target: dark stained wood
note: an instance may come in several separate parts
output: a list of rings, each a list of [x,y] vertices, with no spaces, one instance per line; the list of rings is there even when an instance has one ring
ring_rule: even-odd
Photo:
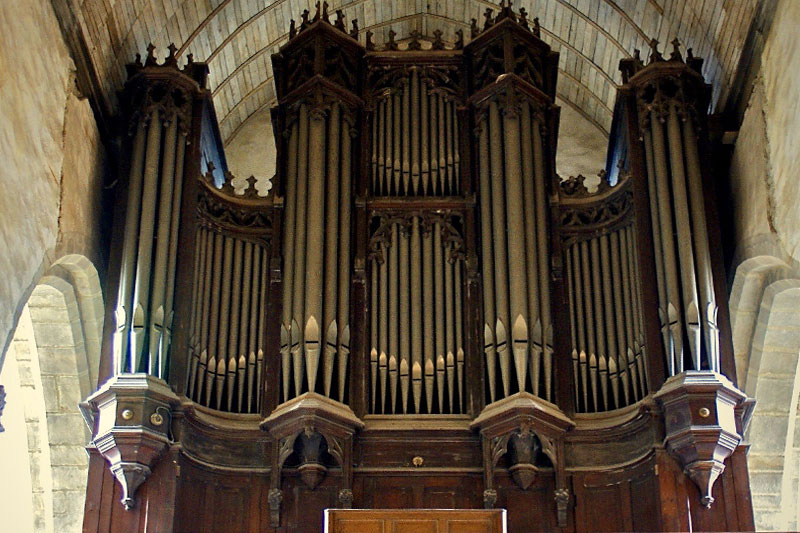
[[[501,533],[505,531],[502,511],[497,510],[491,511],[481,510],[475,511],[426,509],[415,511],[368,510],[331,511],[327,513],[328,526],[324,533],[363,533],[391,531],[397,533],[457,532],[462,533]]]
[[[738,520],[737,529],[741,531],[755,531],[752,499],[749,487],[749,475],[747,461],[747,450],[750,445],[740,445],[736,452],[729,458],[726,469],[730,469],[734,486],[733,496],[737,512],[737,516]]]

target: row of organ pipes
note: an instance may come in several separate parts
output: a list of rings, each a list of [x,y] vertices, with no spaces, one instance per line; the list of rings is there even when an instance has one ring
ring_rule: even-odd
[[[162,102],[140,110],[132,146],[127,201],[113,342],[113,374],[124,372],[144,372],[166,379],[172,328],[176,265],[184,159],[186,148],[185,119],[178,108]]]
[[[344,403],[350,340],[349,312],[350,262],[351,120],[347,109],[334,102],[325,110],[302,101],[295,117],[288,126],[288,143],[284,235],[283,295],[282,300],[283,312],[280,343],[282,400],[286,401],[307,391],[315,391]]]
[[[449,90],[434,85],[432,80],[419,76],[419,67],[412,67],[410,76],[399,81],[396,86],[384,89],[375,104],[372,135],[374,140],[371,153],[372,176],[371,190],[373,196],[454,196],[459,194],[460,161],[458,116],[454,96]]]
[[[676,98],[666,98],[659,92],[656,98],[665,98],[656,105],[640,109],[647,174],[656,262],[656,272],[659,301],[659,313],[669,375],[674,375],[689,369],[698,370],[705,367],[719,372],[719,330],[717,324],[717,307],[712,278],[710,253],[707,234],[700,158],[693,112]]]
[[[549,150],[545,142],[548,104],[510,88],[514,95],[500,93],[475,106],[475,132],[487,400],[492,402],[522,390],[553,400],[553,326],[550,315],[548,204]],[[283,281],[280,335],[280,398],[285,401],[312,390],[345,403],[350,349],[351,191],[355,111],[342,102],[301,100],[290,105],[285,126],[286,171],[283,206]],[[462,414],[466,406],[463,244],[452,236],[451,216],[423,209],[390,219],[369,260],[369,412],[388,414]],[[659,312],[669,375],[691,369],[719,370],[719,332],[707,233],[696,112],[682,100],[681,87],[666,89],[656,83],[655,91],[637,108],[647,176]],[[165,378],[171,339],[183,170],[186,147],[186,111],[163,94],[164,102],[149,102],[135,113],[113,345],[114,373],[143,371]],[[199,221],[196,233],[187,395],[204,406],[241,413],[259,412],[265,365],[265,329],[269,258],[264,243]],[[628,224],[575,240],[563,251],[571,310],[572,362],[577,410],[587,413],[614,409],[639,401],[649,392],[634,225]],[[430,76],[426,67],[412,66],[390,86],[376,92],[372,125],[370,196],[428,197],[461,195],[459,141],[461,134],[456,94]]]
[[[491,402],[519,391],[526,391],[547,399],[552,400],[552,326],[550,316],[550,299],[548,249],[545,159],[542,131],[545,125],[533,102],[522,100],[517,109],[503,109],[499,99],[491,100],[478,118],[478,166],[480,197],[485,354],[489,398]]]
[[[208,226],[199,226],[196,233],[193,296],[194,306],[190,332],[190,360],[188,378],[187,396],[202,405],[230,412],[259,413],[261,399],[259,392],[264,369],[264,322],[267,310],[268,253],[263,244],[223,233]]]
[[[647,393],[646,360],[639,285],[638,263],[633,225],[629,223],[622,227],[592,238],[573,243],[566,248],[565,261],[571,312],[572,361],[576,405],[579,412],[597,412],[615,409],[640,401]]]
[[[464,265],[459,237],[444,216],[423,217],[413,214],[409,217],[385,217],[374,238],[370,267],[371,284],[370,317],[371,348],[370,353],[370,412],[389,414],[455,414],[464,412],[466,397],[464,377],[463,289]]]

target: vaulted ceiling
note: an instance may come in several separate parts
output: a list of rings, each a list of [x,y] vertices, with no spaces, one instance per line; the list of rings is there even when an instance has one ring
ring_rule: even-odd
[[[75,31],[80,33],[87,55],[106,101],[113,106],[116,91],[121,87],[125,76],[124,65],[134,59],[136,53],[143,54],[151,41],[163,56],[168,43],[175,43],[182,61],[191,52],[196,60],[209,62],[211,85],[223,140],[230,141],[249,118],[276,103],[270,55],[287,41],[290,19],[297,19],[304,9],[314,10],[311,0],[67,0]],[[658,39],[662,52],[675,37],[705,60],[704,75],[715,83],[712,105],[718,108],[725,104],[759,0],[516,0],[513,8],[525,7],[531,18],[540,18],[542,38],[560,53],[558,92],[560,102],[573,108],[606,134],[610,128],[616,88],[621,82],[618,67],[619,59],[631,56],[636,48],[648,56],[650,39]],[[481,26],[486,8],[497,9],[499,3],[486,0],[329,0],[331,14],[342,8],[348,21],[358,19],[362,43],[366,28],[375,33],[374,41],[380,45],[391,28],[402,38],[415,29],[429,36],[438,28],[446,40],[453,41],[458,28],[469,34],[470,19],[476,18]]]

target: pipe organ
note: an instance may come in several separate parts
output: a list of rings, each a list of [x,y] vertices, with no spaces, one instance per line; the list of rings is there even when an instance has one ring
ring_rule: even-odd
[[[400,41],[390,28],[385,44],[322,2],[289,27],[289,39],[272,58],[277,100],[271,114],[278,159],[272,188],[228,173],[203,63],[178,66],[174,48],[161,64],[151,48],[145,61],[132,64],[122,97],[121,173],[104,349],[107,381],[83,406],[93,425],[90,475],[103,480],[89,490],[117,495],[86,511],[85,529],[257,531],[319,531],[323,508],[506,508],[513,532],[614,530],[745,529],[752,527],[752,512],[725,513],[749,497],[743,434],[753,403],[737,389],[714,212],[708,94],[697,59],[677,49],[665,60],[654,43],[646,66],[638,54],[624,61],[607,160],[596,188],[588,189],[582,175],[562,179],[556,172],[558,55],[542,40],[540,22],[505,2],[447,41],[439,29],[426,37],[416,30]]]

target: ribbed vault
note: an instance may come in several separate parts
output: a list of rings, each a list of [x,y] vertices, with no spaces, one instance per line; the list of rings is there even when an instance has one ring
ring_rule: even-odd
[[[68,0],[87,47],[89,57],[107,99],[113,104],[114,94],[124,81],[124,66],[152,42],[163,55],[168,43],[175,42],[183,59],[191,52],[195,59],[210,63],[210,82],[224,141],[229,142],[250,116],[275,104],[275,95],[270,57],[288,38],[289,21],[306,9],[314,13],[314,1],[292,0]],[[558,94],[562,102],[572,107],[606,134],[610,128],[616,88],[620,81],[618,61],[640,49],[645,57],[649,52],[649,39],[658,39],[662,51],[674,37],[705,59],[704,77],[715,82],[713,104],[718,109],[725,103],[759,0],[517,0],[514,9],[525,8],[530,16],[540,18],[543,39],[560,53]],[[497,10],[498,3],[486,0],[330,0],[329,13],[342,9],[348,21],[358,19],[362,43],[366,28],[375,34],[374,41],[380,46],[391,28],[401,38],[416,30],[427,36],[440,29],[445,40],[454,41],[457,29],[464,29],[467,37],[472,17],[482,26],[486,8]]]

